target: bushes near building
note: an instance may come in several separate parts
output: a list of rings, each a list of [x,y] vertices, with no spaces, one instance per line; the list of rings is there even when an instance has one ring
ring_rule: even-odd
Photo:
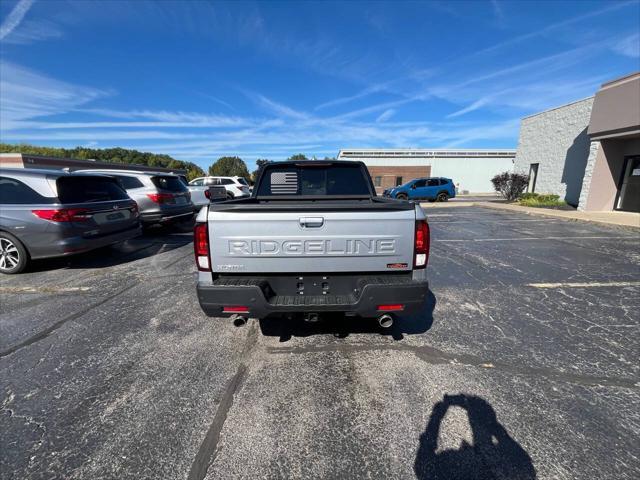
[[[529,179],[528,175],[506,171],[495,176],[491,180],[495,190],[503,196],[506,200],[513,201],[517,199],[521,196],[528,184]]]
[[[559,199],[559,195],[553,194],[524,193],[518,200],[518,204],[523,206],[532,207],[553,208],[566,207],[567,205],[565,201]]]

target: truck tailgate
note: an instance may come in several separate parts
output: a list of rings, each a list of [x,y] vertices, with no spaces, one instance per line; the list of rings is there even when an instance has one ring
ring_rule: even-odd
[[[212,267],[213,272],[271,273],[376,272],[411,270],[413,265],[413,252],[415,221],[415,209],[410,210],[368,211],[289,211],[281,212],[259,211],[210,211],[208,219]]]

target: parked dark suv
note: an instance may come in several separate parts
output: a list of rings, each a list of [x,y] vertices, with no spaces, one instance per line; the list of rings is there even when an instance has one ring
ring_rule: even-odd
[[[140,217],[143,225],[161,224],[187,222],[192,221],[195,208],[191,200],[191,195],[187,186],[178,175],[158,172],[148,172],[125,170],[93,170],[81,170],[88,173],[98,173],[114,177],[127,192],[130,197],[135,200],[140,211]]]
[[[113,178],[96,174],[70,173],[59,170],[49,170],[0,168],[0,272],[7,274],[19,273],[25,269],[31,260],[61,256],[82,252],[120,242],[139,235],[141,230],[137,205]]]

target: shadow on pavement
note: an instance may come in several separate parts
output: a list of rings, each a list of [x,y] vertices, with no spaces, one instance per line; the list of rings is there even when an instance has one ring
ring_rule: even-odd
[[[349,334],[364,333],[374,333],[391,336],[396,340],[402,340],[405,333],[410,335],[424,333],[431,328],[433,321],[433,314],[437,300],[430,289],[423,308],[419,313],[413,315],[396,317],[393,326],[387,329],[380,327],[375,318],[348,317],[340,313],[325,314],[321,316],[321,320],[313,323],[306,322],[299,316],[291,318],[281,317],[268,317],[259,320],[261,331],[264,336],[280,336],[280,342],[285,342],[294,337],[307,337],[313,335],[324,335],[331,334],[339,338],[346,338]]]
[[[529,455],[508,433],[498,421],[494,410],[488,402],[477,396],[459,394],[445,397],[434,406],[425,431],[420,438],[420,443],[414,465],[415,475],[422,480],[490,480],[497,479],[524,480],[535,480],[536,472]],[[463,441],[458,449],[437,450],[441,423],[450,407],[460,407],[466,411],[473,436],[473,446]]]
[[[142,235],[121,243],[69,256],[34,261],[26,272],[30,273],[67,268],[72,269],[106,268],[134,261],[178,248],[192,242],[192,235],[187,233],[186,228],[157,227],[144,230]]]

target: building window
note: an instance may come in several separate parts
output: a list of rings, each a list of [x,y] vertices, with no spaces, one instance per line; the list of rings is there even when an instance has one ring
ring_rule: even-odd
[[[529,175],[529,179],[527,188],[527,192],[530,193],[535,193],[535,189],[537,178],[538,173],[539,163],[531,163],[530,166]]]
[[[374,184],[376,187],[380,187],[381,185],[382,177],[380,176],[375,176],[374,179]]]
[[[402,181],[403,177],[401,176],[396,176],[395,185],[398,186],[402,185],[403,182]]]

